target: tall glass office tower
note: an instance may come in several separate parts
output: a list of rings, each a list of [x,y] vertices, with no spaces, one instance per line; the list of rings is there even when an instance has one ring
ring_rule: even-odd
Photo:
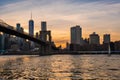
[[[71,27],[71,44],[81,44],[82,46],[82,29],[79,25],[75,25],[77,26]]]
[[[32,19],[32,13],[31,15],[31,19],[29,21],[29,35],[33,36],[34,34],[34,21]]]

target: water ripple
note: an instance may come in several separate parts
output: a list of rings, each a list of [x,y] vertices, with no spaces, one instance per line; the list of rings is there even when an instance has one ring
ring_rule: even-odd
[[[88,79],[92,80],[101,79],[114,79],[119,80],[120,78],[120,59],[120,55],[114,55],[110,57],[109,57],[105,55],[55,55],[53,56],[46,56],[42,57],[34,56],[0,56],[0,80],[2,79],[4,80],[9,79],[26,80],[73,80]]]

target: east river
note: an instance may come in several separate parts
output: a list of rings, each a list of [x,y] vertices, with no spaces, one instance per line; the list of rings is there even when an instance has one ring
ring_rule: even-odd
[[[83,79],[98,80],[120,80],[120,55],[114,55],[110,56],[104,55],[60,55],[42,56],[35,56],[26,55],[22,56],[0,56],[0,80],[79,80]]]

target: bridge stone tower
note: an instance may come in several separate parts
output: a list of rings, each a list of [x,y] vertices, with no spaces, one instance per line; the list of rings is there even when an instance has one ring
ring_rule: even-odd
[[[51,50],[51,40],[52,42],[51,31],[49,30],[47,30],[47,22],[46,21],[42,21],[41,24],[40,38],[40,40],[41,40],[49,44],[50,45],[41,46],[40,49],[40,53],[41,55],[50,54]]]

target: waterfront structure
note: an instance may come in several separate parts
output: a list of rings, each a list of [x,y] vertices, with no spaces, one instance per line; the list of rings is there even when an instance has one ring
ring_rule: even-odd
[[[32,13],[31,15],[31,19],[29,21],[29,34],[30,36],[34,36],[34,22],[32,18]]]
[[[82,29],[79,25],[75,25],[77,26],[71,27],[71,44],[77,44],[82,45],[83,44],[82,33]]]
[[[5,46],[5,42],[3,41],[5,41],[5,37],[4,34],[0,34],[0,53],[4,50]]]
[[[10,39],[13,35],[8,34],[4,33],[5,39],[5,50],[10,48],[10,46],[11,46],[9,41]],[[10,29],[14,29],[14,27],[10,26],[7,27]]]
[[[40,40],[44,41],[45,42],[49,43],[49,47],[48,45],[47,48],[46,53],[42,53],[44,54],[52,52],[51,51],[51,47],[53,44],[52,45],[52,40],[51,31],[49,30],[47,30],[47,22],[46,21],[42,21],[41,24],[40,38]],[[39,48],[43,50],[44,49],[45,51],[45,48],[43,47],[41,47]]]
[[[111,39],[110,38],[110,34],[104,34],[103,39],[103,44],[106,43],[110,43]]]
[[[19,47],[20,49],[22,47],[23,43],[24,40],[22,38],[18,37],[16,37],[17,39],[17,44]],[[19,32],[23,33],[24,31],[25,30],[21,27],[20,23],[17,23],[16,26],[16,30]]]
[[[40,39],[46,42],[51,42],[52,40],[51,31],[49,30],[47,30],[47,22],[46,21],[42,21],[41,24]]]
[[[4,33],[4,41],[5,43],[4,44],[5,50],[9,48],[10,44],[9,40],[11,36],[12,35]]]
[[[16,29],[19,33],[21,31],[21,27],[20,23],[17,23],[16,25]],[[20,37],[17,37],[18,44],[20,47],[21,39]]]
[[[89,37],[89,44],[94,44],[99,45],[100,44],[100,40],[99,35],[94,32],[92,33],[94,34],[90,34]]]
[[[120,39],[119,41],[115,41],[114,43],[115,51],[120,51]]]

